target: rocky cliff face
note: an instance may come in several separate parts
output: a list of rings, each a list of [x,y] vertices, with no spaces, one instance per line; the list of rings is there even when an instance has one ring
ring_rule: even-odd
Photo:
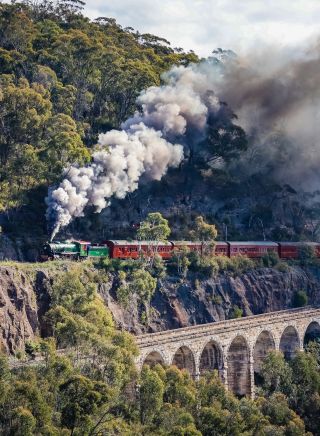
[[[48,305],[48,295],[46,292],[46,283],[49,278],[46,273],[40,270],[31,273],[19,268],[12,266],[0,266],[0,312],[1,348],[4,350],[12,353],[19,349],[23,348],[24,344],[27,340],[32,340],[36,335],[40,334],[41,326],[41,316],[45,310],[45,306]]]
[[[292,307],[293,297],[296,291],[303,290],[307,293],[309,304],[320,304],[320,271],[316,269],[302,269],[298,267],[294,267],[285,272],[281,272],[275,269],[263,268],[253,270],[239,276],[233,276],[225,274],[220,274],[211,279],[200,281],[187,280],[182,283],[177,279],[171,277],[161,282],[152,300],[148,313],[148,320],[147,324],[141,321],[144,308],[139,307],[136,300],[132,300],[128,309],[121,308],[116,302],[112,287],[103,285],[101,291],[106,303],[113,313],[115,319],[121,327],[134,333],[157,331],[223,320],[231,317],[235,305],[242,309],[245,316],[286,309]]]
[[[112,313],[116,323],[121,328],[136,334],[149,331],[157,331],[228,319],[231,315],[235,305],[242,309],[244,316],[285,309],[291,307],[294,293],[298,290],[305,290],[309,298],[309,304],[320,304],[320,269],[303,269],[294,267],[283,273],[275,269],[262,268],[253,270],[239,276],[220,274],[208,280],[196,280],[190,279],[182,281],[174,276],[161,281],[147,311],[133,295],[128,308],[123,308],[117,301],[115,289],[115,280],[111,279],[107,282],[99,283],[99,292]],[[2,348],[7,351],[13,353],[24,347],[25,341],[34,339],[37,335],[45,333],[44,315],[50,304],[49,286],[57,272],[53,269],[36,265],[31,268],[16,264],[0,266],[0,324]]]

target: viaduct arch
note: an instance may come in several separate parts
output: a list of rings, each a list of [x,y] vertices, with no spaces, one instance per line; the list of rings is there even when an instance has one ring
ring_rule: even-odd
[[[305,308],[293,309],[236,319],[149,334],[140,335],[135,338],[140,351],[140,355],[136,362],[139,369],[145,364],[152,366],[158,363],[164,365],[174,365],[189,372],[194,377],[198,377],[208,371],[217,370],[226,387],[239,396],[254,396],[254,389],[261,381],[260,371],[263,360],[270,350],[281,350],[287,360],[292,359],[297,351],[303,349],[311,340],[320,339],[320,308],[306,307]]]

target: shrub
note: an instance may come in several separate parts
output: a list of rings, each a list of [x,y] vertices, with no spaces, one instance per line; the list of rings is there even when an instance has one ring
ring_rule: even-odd
[[[132,293],[136,293],[141,301],[144,303],[149,303],[156,289],[157,283],[157,279],[153,278],[149,272],[144,270],[138,270],[131,273],[130,279],[129,288]]]
[[[166,266],[164,261],[160,255],[156,254],[153,259],[152,265],[148,268],[149,272],[154,276],[158,278],[165,278],[166,276]]]
[[[261,258],[262,264],[264,267],[268,267],[271,268],[276,266],[279,262],[279,257],[277,253],[273,251],[269,251]]]
[[[303,245],[298,248],[298,256],[300,260],[312,260],[316,258],[316,253],[314,247],[306,244]]]
[[[213,295],[212,298],[212,302],[216,305],[221,305],[223,301],[221,296],[219,295]]]
[[[300,262],[301,265],[304,266],[311,265],[317,263],[318,260],[316,254],[315,248],[312,246],[306,244],[299,247],[298,252],[298,258]]]
[[[30,341],[26,341],[25,346],[25,350],[26,354],[33,358],[34,358],[37,352],[39,352],[40,346],[38,342]]]
[[[292,305],[297,308],[306,306],[308,303],[308,297],[305,291],[303,290],[299,290],[301,291],[296,291],[293,297]]]
[[[231,310],[230,317],[231,319],[240,318],[243,316],[243,309],[242,309],[236,305],[233,305],[232,312]]]
[[[129,303],[130,291],[129,287],[126,285],[120,285],[116,290],[117,299],[122,306],[124,307],[128,307]]]
[[[274,267],[280,272],[284,272],[282,273],[288,272],[290,268],[288,264],[286,262],[282,261],[281,261]]]
[[[190,261],[190,270],[191,270],[202,275],[204,278],[208,278],[213,277],[219,272],[219,266],[217,262],[216,258],[208,256],[200,256],[200,254],[196,252],[190,252],[188,256]]]
[[[231,257],[231,261],[234,269],[234,272],[238,273],[242,273],[248,270],[255,268],[255,261],[245,256],[236,256],[232,258]]]
[[[186,248],[182,248],[174,251],[169,263],[173,270],[177,271],[178,274],[183,277],[186,277],[191,263],[192,261],[192,256],[190,256],[190,251]]]

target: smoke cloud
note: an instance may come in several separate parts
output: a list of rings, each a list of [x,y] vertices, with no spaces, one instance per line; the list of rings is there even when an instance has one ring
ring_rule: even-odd
[[[97,213],[107,206],[112,197],[123,198],[129,193],[137,189],[141,176],[151,180],[160,180],[170,167],[177,167],[183,159],[183,150],[186,143],[192,141],[191,137],[199,139],[203,136],[209,114],[219,109],[219,100],[214,94],[208,92],[207,75],[202,69],[195,66],[185,67],[175,67],[163,76],[165,82],[164,86],[149,88],[140,95],[137,102],[142,108],[141,113],[137,113],[122,125],[123,131],[113,130],[100,135],[98,143],[101,149],[93,153],[91,165],[80,168],[73,166],[67,170],[65,177],[57,189],[51,189],[47,198],[47,219],[53,223],[52,239],[60,228],[69,224],[73,218],[83,216],[86,206],[94,206]]]
[[[64,178],[57,189],[50,189],[47,199],[47,217],[53,225],[53,236],[64,226],[68,225],[73,218],[83,216],[86,206],[94,206],[98,213],[108,205],[112,197],[123,198],[138,187],[141,176],[150,180],[159,180],[172,167],[177,167],[183,159],[184,150],[201,143],[205,136],[207,125],[211,115],[219,116],[222,106],[221,102],[226,102],[238,116],[237,124],[244,128],[251,139],[251,149],[236,165],[244,165],[248,171],[255,171],[262,166],[272,166],[275,178],[282,182],[298,181],[309,189],[319,187],[320,143],[320,45],[316,44],[305,53],[300,50],[288,54],[277,50],[260,51],[258,56],[251,55],[246,57],[222,55],[219,60],[212,57],[197,65],[175,67],[163,75],[164,86],[149,88],[141,93],[137,101],[142,110],[122,124],[122,130],[113,130],[99,136],[98,151],[93,153],[91,165],[79,168],[74,165],[66,171]],[[252,148],[258,151],[254,154]]]
[[[294,51],[287,52],[273,47],[268,49],[260,49],[258,54],[240,57],[225,64],[223,75],[215,80],[215,88],[218,96],[229,104],[238,117],[237,123],[243,127],[250,139],[251,145],[247,153],[242,157],[243,170],[248,174],[259,171],[270,171],[276,182],[281,183],[288,183],[298,190],[312,191],[320,188],[320,49],[320,43],[311,43],[307,50],[298,48]],[[239,173],[239,162],[237,162],[237,169]]]

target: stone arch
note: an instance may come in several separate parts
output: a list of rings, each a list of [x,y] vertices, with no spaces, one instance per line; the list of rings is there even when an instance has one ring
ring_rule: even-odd
[[[299,350],[300,346],[300,342],[299,335],[295,327],[291,326],[287,326],[284,330],[281,336],[280,343],[280,351],[282,351],[286,360],[291,360],[295,355],[297,350]]]
[[[164,360],[163,356],[161,355],[159,351],[154,350],[154,351],[149,352],[143,361],[143,365],[147,365],[151,367],[155,366],[157,364],[164,366],[165,363]]]
[[[270,351],[275,349],[275,342],[272,333],[264,329],[258,336],[254,346],[253,352],[253,356],[254,376],[255,385],[260,385],[262,381],[260,374],[263,361],[268,353]]]
[[[216,370],[220,371],[223,367],[223,353],[221,347],[213,340],[209,340],[204,347],[200,355],[199,368],[200,375],[207,371],[211,371]]]
[[[176,351],[173,357],[172,364],[176,366],[180,369],[184,369],[188,371],[191,375],[195,375],[196,372],[195,361],[193,353],[190,348],[184,345],[183,345]]]
[[[233,340],[228,350],[227,358],[228,366],[227,372],[228,384],[229,389],[236,395],[240,397],[250,395],[251,391],[250,374],[250,353],[249,348],[247,342],[243,336],[236,336]]]
[[[316,341],[320,343],[320,326],[319,322],[316,321],[312,321],[308,326],[305,332],[304,337],[304,346],[305,346],[311,341]]]

